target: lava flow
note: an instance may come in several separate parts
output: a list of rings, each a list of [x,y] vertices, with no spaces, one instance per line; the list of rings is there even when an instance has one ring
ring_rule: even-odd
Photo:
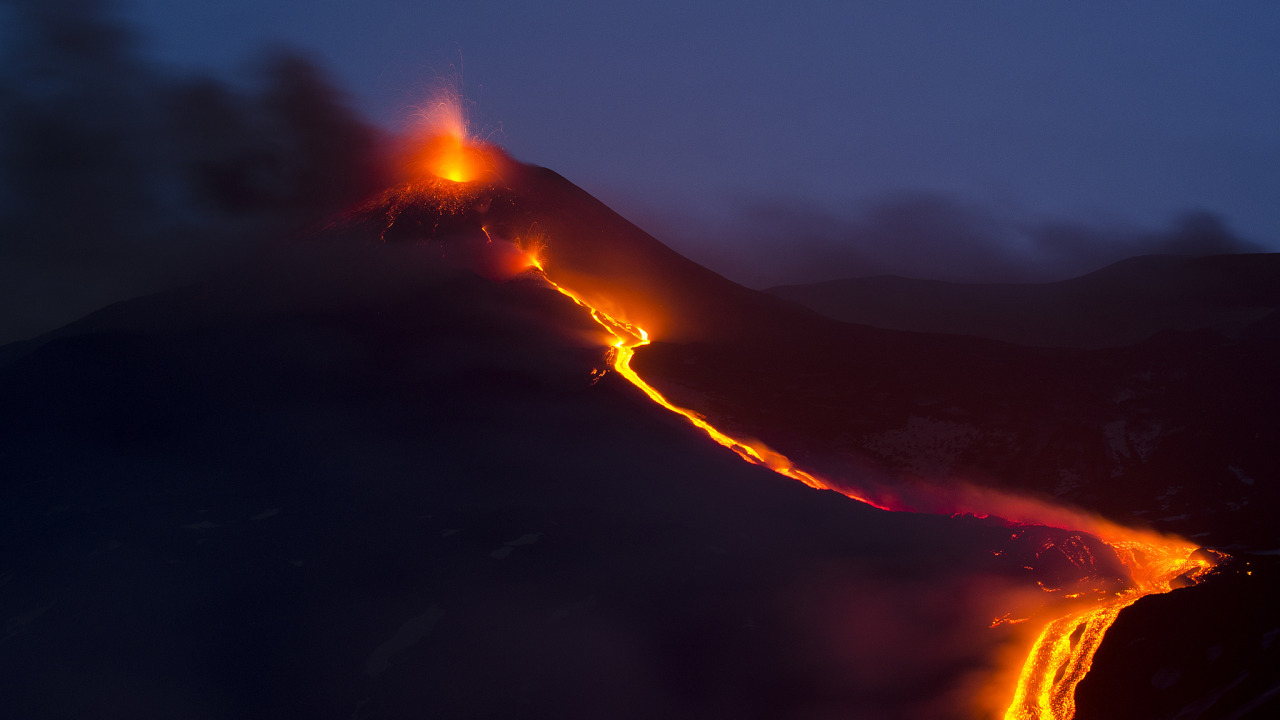
[[[1104,531],[1097,534],[1117,552],[1132,578],[1133,586],[1123,591],[1092,599],[1093,606],[1050,620],[1035,640],[1020,670],[1004,720],[1056,719],[1069,720],[1075,713],[1074,690],[1086,674],[1107,630],[1123,609],[1146,595],[1168,592],[1178,578],[1191,583],[1214,565],[1210,555],[1194,558],[1196,546],[1181,540],[1127,529],[1097,520],[1082,522]],[[550,279],[536,253],[529,253],[527,263],[541,275],[549,285],[581,307],[613,338],[608,359],[610,366],[659,405],[687,419],[717,443],[728,448],[748,462],[764,466],[816,489],[830,489],[883,510],[895,510],[796,467],[788,458],[759,444],[732,437],[716,428],[698,413],[673,404],[629,366],[637,348],[650,344],[648,333],[642,328],[620,320],[586,302],[580,295]]]
[[[577,294],[550,279],[537,256],[530,254],[527,265],[537,270],[552,287],[589,312],[592,318],[614,338],[610,350],[609,363],[614,370],[642,391],[652,400],[663,407],[684,417],[691,423],[702,430],[717,443],[731,450],[748,462],[766,467],[782,475],[799,481],[815,489],[837,489],[824,481],[797,467],[786,457],[757,442],[753,443],[731,437],[710,424],[704,417],[693,411],[673,404],[655,388],[640,377],[629,365],[636,349],[650,343],[646,330],[632,324],[621,321],[588,303]],[[883,510],[889,509],[850,492],[841,490],[850,497]]]
[[[1104,541],[1116,550],[1132,579],[1132,587],[1099,599],[1092,607],[1072,612],[1050,621],[1038,635],[1019,674],[1012,701],[1004,715],[1004,720],[1028,720],[1044,718],[1067,720],[1075,716],[1075,688],[1088,672],[1093,658],[1107,630],[1125,608],[1147,595],[1164,593],[1174,589],[1176,583],[1191,584],[1199,580],[1221,558],[1215,553],[1197,550],[1195,546],[1176,538],[1167,538],[1117,527]]]

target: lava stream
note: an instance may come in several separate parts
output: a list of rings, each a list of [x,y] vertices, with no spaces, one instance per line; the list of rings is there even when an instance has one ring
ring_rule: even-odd
[[[1004,716],[1005,720],[1020,720],[1038,718],[1073,718],[1075,713],[1074,690],[1088,671],[1093,657],[1106,631],[1119,615],[1120,611],[1148,593],[1129,593],[1123,595],[1121,599],[1096,608],[1051,621],[1037,637],[1020,674],[1013,701]]]
[[[1133,537],[1123,539],[1101,538],[1115,549],[1132,576],[1133,586],[1109,597],[1096,606],[1051,620],[1038,635],[1019,674],[1012,701],[1004,715],[1004,720],[1071,719],[1075,712],[1075,689],[1088,672],[1093,658],[1107,631],[1123,610],[1145,596],[1172,591],[1176,578],[1193,584],[1216,564],[1216,555],[1197,552],[1195,546],[1180,540],[1168,538],[1155,539],[1148,534],[1129,531]]]
[[[629,365],[636,349],[650,343],[648,333],[642,328],[620,320],[586,302],[580,296],[550,279],[537,258],[530,255],[529,261],[530,267],[536,268],[548,284],[588,311],[593,319],[614,338],[609,359],[612,368],[661,406],[684,417],[691,423],[702,430],[717,443],[733,451],[746,461],[766,467],[782,475],[799,481],[813,488],[835,490],[853,499],[883,510],[891,509],[845,489],[838,488],[795,466],[787,457],[770,449],[758,442],[752,443],[729,436],[712,425],[702,416],[691,410],[673,404],[655,388],[642,379]]]
[[[1106,631],[1124,609],[1146,595],[1168,592],[1175,576],[1195,577],[1212,566],[1208,561],[1195,562],[1190,558],[1197,547],[1184,541],[1126,529],[1107,523],[1090,523],[1106,529],[1098,535],[1119,554],[1132,576],[1134,585],[1126,591],[1112,595],[1091,608],[1071,612],[1048,622],[1033,644],[1011,693],[1003,691],[1005,699],[1012,696],[1003,720],[1055,719],[1070,720],[1075,713],[1074,690],[1087,671]],[[528,254],[528,263],[549,285],[581,307],[613,338],[608,359],[610,366],[659,405],[684,417],[715,441],[746,460],[817,489],[829,489],[882,510],[895,510],[796,467],[788,458],[758,443],[732,437],[715,427],[696,412],[673,404],[629,366],[637,348],[650,343],[646,330],[616,318],[550,278],[536,254]]]

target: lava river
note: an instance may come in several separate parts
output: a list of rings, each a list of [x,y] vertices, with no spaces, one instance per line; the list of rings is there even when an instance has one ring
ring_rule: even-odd
[[[1189,542],[1100,522],[1084,520],[1119,556],[1132,577],[1132,587],[1113,592],[1101,588],[1090,597],[1069,598],[1088,605],[1048,621],[1032,643],[1012,689],[996,687],[990,692],[1011,695],[1004,719],[1013,720],[1040,718],[1066,720],[1075,716],[1074,689],[1087,672],[1106,631],[1124,609],[1146,595],[1169,592],[1176,582],[1192,582],[1214,565],[1214,557],[1206,553],[1196,553],[1197,547]],[[861,494],[796,467],[787,457],[762,445],[728,435],[694,411],[675,405],[629,366],[637,349],[650,343],[646,330],[618,319],[586,302],[581,296],[551,279],[536,254],[529,254],[527,262],[548,284],[584,309],[613,339],[608,355],[609,366],[656,403],[688,420],[719,444],[730,449],[746,461],[763,466],[816,489],[829,489],[884,510],[895,510]]]
[[[1129,582],[1123,587],[1101,580],[1093,587],[1067,589],[1043,586],[1045,600],[1034,607],[1017,607],[991,624],[1022,623],[1028,628],[1018,660],[993,677],[974,710],[975,714],[998,715],[1002,707],[1005,720],[1028,718],[1071,719],[1075,714],[1074,689],[1087,672],[1107,630],[1124,608],[1143,597],[1197,581],[1221,557],[1180,539],[1120,526],[1091,516],[1034,502],[987,492],[933,505],[929,511],[1006,518],[1015,538],[1018,527],[1038,525],[1090,533],[1111,548],[1127,570]],[[843,480],[824,478],[796,466],[790,459],[760,443],[728,434],[699,413],[675,404],[630,367],[636,351],[650,342],[649,333],[643,328],[612,313],[589,300],[587,295],[557,280],[556,266],[541,254],[556,238],[502,239],[491,237],[485,228],[485,242],[491,247],[501,246],[505,272],[534,273],[586,311],[608,336],[608,367],[634,385],[652,401],[677,414],[741,458],[817,489],[830,489],[883,510],[915,510]],[[445,135],[429,138],[410,161],[421,174],[417,183],[408,183],[392,204],[386,227],[396,222],[397,203],[408,197],[429,193],[438,206],[456,215],[484,190],[476,187],[501,183],[501,155],[484,144],[468,141],[459,122],[451,122]]]

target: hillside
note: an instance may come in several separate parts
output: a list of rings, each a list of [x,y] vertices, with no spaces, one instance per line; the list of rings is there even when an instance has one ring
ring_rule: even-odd
[[[1163,330],[1214,330],[1234,339],[1280,307],[1280,255],[1274,254],[1200,256],[1137,256],[1070,280],[1036,284],[969,284],[885,276],[847,279],[810,284],[773,287],[766,292],[792,301],[837,320],[905,331],[970,335],[1026,345],[1093,349],[1137,344]]]

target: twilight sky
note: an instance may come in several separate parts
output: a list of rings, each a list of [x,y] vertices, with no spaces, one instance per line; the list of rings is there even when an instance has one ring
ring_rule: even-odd
[[[275,42],[302,48],[332,74],[366,117],[394,128],[439,78],[461,70],[474,130],[489,134],[519,159],[554,168],[690,256],[751,285],[886,271],[954,279],[1039,279],[1074,274],[1117,256],[1196,244],[1206,219],[1178,220],[1187,211],[1211,212],[1209,249],[1280,248],[1280,5],[1274,3],[956,2],[759,3],[651,2],[428,3],[403,0],[121,0],[120,8],[157,58],[178,66],[235,73]],[[1062,237],[1081,238],[1083,253],[1062,253]]]

